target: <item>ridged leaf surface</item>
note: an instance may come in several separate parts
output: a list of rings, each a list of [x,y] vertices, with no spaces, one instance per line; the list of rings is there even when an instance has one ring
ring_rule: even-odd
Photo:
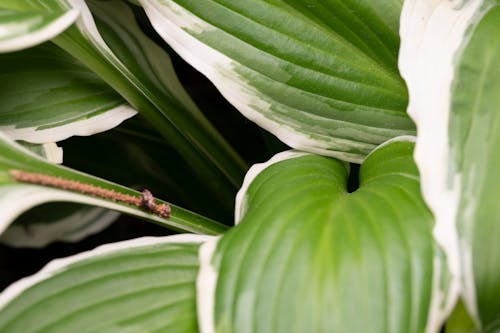
[[[406,89],[397,69],[399,12],[402,4],[398,1],[330,1],[194,0],[140,0],[153,25],[162,37],[183,57],[212,81],[230,102],[246,116],[275,135],[292,147],[359,162],[377,145],[395,136],[414,133],[414,126],[405,113],[407,101]]]
[[[40,46],[19,52],[4,54],[0,55],[0,70],[2,74],[0,82],[0,130],[13,139],[39,143],[53,142],[63,140],[74,135],[89,135],[108,130],[116,126],[126,119],[135,115],[136,111],[129,106],[124,99],[95,74],[77,60],[53,44],[47,43]]]
[[[361,332],[398,333],[424,332],[431,306],[435,299],[432,291],[433,263],[442,264],[442,256],[435,249],[431,233],[433,220],[420,195],[418,173],[412,158],[413,143],[398,140],[380,148],[370,155],[360,169],[360,188],[350,194],[346,188],[348,171],[343,163],[327,157],[299,154],[276,160],[259,172],[250,171],[251,183],[240,198],[241,223],[219,239],[213,254],[209,243],[202,248],[201,255],[205,259],[198,282],[201,286],[216,275],[208,289],[198,288],[198,307],[208,306],[212,294],[214,307],[206,309],[201,318],[201,326],[205,332]]]
[[[180,333],[197,332],[195,293],[195,281],[198,270],[198,246],[207,238],[191,235],[183,235],[160,238],[145,238],[107,245],[73,257],[53,261],[38,273],[9,287],[0,296],[0,332],[6,332],[105,332],[167,332]]]
[[[401,70],[408,83],[410,98],[409,112],[416,122],[419,132],[415,156],[421,175],[424,198],[436,217],[435,237],[446,253],[454,279],[447,313],[460,296],[478,332],[497,332],[500,318],[500,262],[498,258],[500,230],[499,226],[500,212],[497,198],[500,181],[498,174],[500,162],[497,151],[500,140],[500,39],[500,2],[496,0],[474,0],[460,3],[411,0],[406,2],[402,18],[402,47],[400,59]],[[459,321],[456,315],[452,332],[460,332]],[[461,327],[464,331],[471,327]],[[467,320],[462,321],[470,326]]]
[[[192,232],[213,234],[223,231],[226,227],[209,219],[172,205],[172,213],[170,218],[163,217],[135,205],[116,200],[110,196],[94,196],[91,191],[86,194],[65,187],[64,181],[72,181],[82,185],[87,185],[104,190],[113,191],[117,194],[128,195],[137,198],[141,198],[141,192],[86,174],[65,167],[52,164],[12,141],[0,133],[0,186],[0,232],[4,231],[20,214],[35,206],[52,201],[75,202],[108,208],[139,217],[174,229]],[[17,181],[12,172],[13,170],[42,176],[57,177],[60,185],[57,187]],[[165,203],[162,201],[154,201],[158,203]]]

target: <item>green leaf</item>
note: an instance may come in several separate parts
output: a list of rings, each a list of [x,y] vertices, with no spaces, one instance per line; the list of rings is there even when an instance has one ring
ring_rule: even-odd
[[[37,274],[13,284],[0,295],[0,332],[38,332],[42,331],[59,332],[171,332],[181,333],[197,332],[195,293],[195,281],[198,270],[198,246],[209,238],[205,236],[181,235],[158,238],[144,238],[106,245],[89,252],[51,262]]]
[[[274,134],[289,146],[303,150],[337,157],[344,160],[360,162],[377,145],[395,136],[414,133],[414,125],[405,113],[407,102],[406,88],[397,70],[398,24],[401,2],[396,0],[386,1],[320,1],[204,0],[140,0],[154,27],[176,52],[211,80],[228,100],[248,118]]]
[[[65,150],[65,165],[135,189],[147,188],[160,197],[166,198],[180,206],[222,222],[229,224],[233,216],[233,208],[229,214],[221,205],[214,204],[209,190],[203,182],[193,176],[188,164],[182,160],[182,157],[157,134],[154,129],[138,117],[134,117],[113,130],[89,137],[68,139],[62,143]],[[117,168],[117,160],[128,168]]]
[[[0,130],[13,139],[39,143],[56,142],[74,135],[90,135],[111,129],[137,113],[128,105],[124,99],[85,66],[62,50],[52,44],[47,44],[19,52],[0,55],[0,70],[2,77],[0,84],[0,100],[2,107],[0,111]]]
[[[49,40],[56,36],[65,30],[77,20],[79,14],[77,10],[73,9],[66,11],[63,10],[51,12],[37,11],[19,11],[3,8],[3,2],[0,6],[0,53],[16,51],[31,47]]]
[[[185,92],[180,93],[162,81],[165,76],[159,73],[160,68],[165,68],[165,73],[170,73],[168,54],[156,45],[141,31],[132,13],[125,3],[118,1],[98,4],[101,10],[96,11],[99,23],[99,31],[84,0],[72,0],[68,1],[58,0],[45,1],[37,0],[6,0],[5,6],[15,9],[57,11],[73,7],[81,12],[77,25],[70,28],[53,40],[57,44],[74,56],[94,71],[119,93],[136,109],[176,148],[186,161],[190,162],[191,169],[205,182],[209,185],[212,192],[221,203],[230,207],[236,189],[240,184],[246,166],[239,157],[204,118],[202,114],[179,96],[186,96]],[[172,85],[180,89],[176,83]]]
[[[424,198],[436,217],[434,235],[446,253],[455,281],[450,306],[460,294],[470,315],[481,331],[495,331],[500,318],[500,262],[498,258],[500,230],[498,223],[500,212],[497,200],[500,181],[497,172],[500,166],[497,150],[500,140],[500,62],[500,43],[497,37],[500,33],[500,1],[468,1],[459,6],[450,2],[437,2],[429,7],[425,1],[410,1],[402,16],[402,46],[400,62],[402,72],[408,84],[410,95],[409,112],[416,121],[419,132],[416,151],[417,164],[421,173]]]
[[[51,163],[58,164],[63,164],[63,148],[59,147],[56,143],[35,144],[23,141],[17,141],[17,143],[39,156]]]
[[[107,227],[121,215],[117,212],[101,208],[70,203],[50,203],[35,207],[22,215],[0,235],[0,243],[14,247],[41,248],[55,241],[76,242],[88,236],[99,232]],[[20,141],[19,144],[51,163],[61,164],[63,157],[63,149],[53,143],[49,143],[41,145]]]
[[[345,164],[334,159],[301,153],[287,153],[278,155],[266,164],[252,168],[247,175],[243,189],[239,194],[239,224],[217,240],[206,243],[200,251],[201,265],[198,281],[198,306],[200,310],[200,326],[203,332],[385,332],[423,332],[428,324],[428,332],[437,332],[432,321],[440,295],[432,290],[432,282],[447,282],[436,275],[444,265],[441,253],[435,247],[431,233],[433,220],[420,195],[418,172],[412,158],[413,143],[406,141],[396,141],[381,147],[367,157],[360,170],[360,188],[351,194],[347,192],[348,171]]]
[[[12,247],[35,248],[41,248],[58,241],[71,242],[78,242],[86,237],[97,233],[103,230],[116,220],[121,215],[117,212],[102,208],[70,203],[47,203],[33,208],[22,215],[0,235],[0,242]]]
[[[6,229],[9,224],[22,213],[30,208],[43,203],[57,201],[81,203],[108,208],[142,218],[147,220],[174,229],[198,233],[216,234],[225,230],[224,226],[211,220],[172,205],[172,213],[170,218],[165,218],[136,206],[115,200],[109,196],[103,197],[96,197],[91,195],[63,189],[66,185],[60,184],[58,188],[16,181],[11,171],[15,170],[53,177],[57,177],[65,181],[75,181],[79,184],[92,186],[107,190],[112,190],[120,194],[130,195],[137,199],[141,197],[140,192],[88,175],[57,165],[51,164],[0,134],[0,150],[2,154],[0,158],[0,232]]]
[[[497,255],[500,251],[500,228],[498,224],[500,216],[500,208],[497,201],[500,182],[498,172],[500,165],[497,149],[500,142],[500,41],[497,36],[500,35],[500,1],[489,9],[466,38],[470,38],[458,61],[452,88],[452,94],[449,130],[451,162],[460,176],[459,194],[456,220],[460,243],[465,296],[469,306],[479,317],[482,329],[489,332],[500,329],[500,259]]]

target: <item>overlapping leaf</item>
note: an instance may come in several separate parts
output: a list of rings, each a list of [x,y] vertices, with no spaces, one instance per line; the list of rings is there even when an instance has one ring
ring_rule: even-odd
[[[182,159],[173,147],[169,146],[150,126],[140,118],[134,117],[113,130],[101,134],[83,138],[76,138],[66,141],[62,144],[65,149],[65,164],[73,168],[136,189],[148,188],[159,197],[166,198],[180,206],[217,220],[230,223],[232,216],[232,211],[228,213],[222,206],[213,203],[210,192],[204,183],[195,177],[193,177],[188,165]],[[117,168],[117,160],[122,166],[126,164],[127,168]]]
[[[59,147],[56,143],[35,144],[24,141],[16,141],[17,143],[39,156],[47,160],[48,162],[56,164],[62,164],[64,156],[63,148]]]
[[[230,221],[230,217],[226,215],[226,211],[213,203],[207,190],[191,173],[175,150],[169,146],[148,126],[139,118],[134,118],[111,131],[83,138],[75,138],[62,142],[65,152],[65,165],[137,190],[149,189],[158,197],[165,198],[185,208],[220,221]],[[104,229],[119,215],[115,212],[95,207],[66,203],[53,203],[34,208],[24,214],[11,225],[0,237],[0,242],[16,247],[41,247],[55,241],[75,242]],[[45,158],[63,158],[56,153],[63,148],[56,148],[54,144],[36,145],[23,143],[23,146]],[[120,166],[126,165],[126,168],[118,167],[117,160]]]
[[[0,53],[16,51],[31,47],[49,40],[57,35],[66,29],[75,22],[79,14],[78,10],[72,9],[67,11],[63,10],[50,12],[40,11],[32,11],[28,12],[2,8],[3,3],[0,3]]]
[[[250,119],[273,133],[290,146],[351,161],[360,161],[377,145],[397,135],[414,133],[413,125],[405,112],[407,101],[405,85],[397,72],[398,22],[401,5],[400,1],[322,1],[170,0],[140,0],[142,5],[159,34],[186,60],[210,79],[231,103]]]
[[[153,43],[139,28],[132,13],[125,3],[118,1],[97,4],[100,10],[96,11],[99,23],[99,31],[84,0],[65,1],[61,0],[41,1],[19,0],[6,0],[4,6],[19,10],[43,10],[51,12],[75,8],[81,12],[77,24],[52,40],[93,70],[118,92],[136,109],[176,148],[184,159],[190,162],[193,171],[206,182],[222,204],[230,205],[236,188],[240,183],[245,167],[244,163],[215,130],[209,124],[191,102],[186,101],[186,93],[177,91],[180,87],[172,76],[173,72],[166,52]],[[169,74],[167,81],[173,80],[174,84],[164,82],[165,75],[158,72],[162,70]],[[103,11],[105,16],[99,16]]]
[[[423,332],[427,326],[428,332],[438,332],[433,313],[440,305],[439,295],[432,292],[433,274],[438,273],[443,263],[439,250],[435,249],[431,233],[433,220],[420,195],[418,172],[412,158],[413,143],[399,140],[379,148],[366,159],[360,170],[360,189],[348,194],[346,187],[348,171],[343,163],[333,159],[300,153],[279,155],[262,167],[252,168],[245,182],[250,185],[240,193],[240,224],[220,238],[218,242],[208,242],[201,249],[202,266],[198,280],[198,305],[201,311],[200,324],[203,332],[385,332]],[[435,282],[446,282],[446,274],[442,274]]]
[[[0,235],[0,242],[9,246],[14,247],[40,248],[57,241],[72,242],[78,242],[90,235],[96,234],[106,228],[121,215],[117,212],[102,208],[70,203],[50,203],[44,205],[38,206],[31,209],[21,216]]]
[[[216,233],[225,229],[222,225],[180,208],[174,205],[171,218],[161,217],[138,207],[120,202],[116,202],[111,198],[99,198],[59,188],[51,188],[34,184],[28,184],[15,181],[12,175],[12,170],[35,173],[75,181],[124,194],[140,198],[140,193],[134,190],[60,166],[51,164],[8,139],[2,134],[0,138],[0,149],[2,153],[0,157],[0,232],[6,229],[11,222],[22,213],[34,206],[44,203],[54,201],[75,202],[103,207],[129,214],[179,230],[183,230],[201,233]]]
[[[136,114],[135,110],[128,106],[124,99],[85,66],[62,50],[52,44],[47,43],[41,46],[18,52],[0,55],[0,72],[2,73],[0,83],[0,130],[13,139],[39,143],[56,142],[74,135],[90,135],[110,129]]]
[[[500,259],[497,254],[500,253],[500,209],[498,202],[500,160],[496,148],[500,143],[500,41],[500,2],[497,1],[495,5],[487,11],[470,33],[469,40],[456,66],[456,75],[453,83],[449,127],[450,148],[452,156],[450,161],[460,175],[460,180],[457,216],[457,227],[459,235],[463,266],[462,270],[465,281],[464,288],[469,306],[475,308],[483,329],[489,333],[500,329]]]
[[[0,235],[0,242],[7,245],[15,247],[25,247],[36,248],[43,247],[53,242],[58,241],[75,242],[103,230],[119,217],[119,213],[107,209],[71,203],[50,203],[44,205],[38,206],[31,209],[22,215]],[[40,144],[33,144],[19,140],[17,143],[51,163],[61,164],[63,159],[63,149],[54,143]]]
[[[53,261],[36,275],[20,281],[5,290],[0,296],[0,332],[38,332],[42,331],[59,332],[174,332],[179,333],[198,332],[197,327],[195,297],[195,281],[198,270],[198,246],[208,237],[188,235],[159,238],[145,238],[107,245],[73,257]]]
[[[411,100],[409,111],[419,128],[416,152],[417,163],[421,172],[424,197],[436,216],[435,236],[446,252],[451,270],[455,278],[454,297],[448,302],[452,304],[460,294],[479,331],[490,332],[498,330],[500,307],[500,262],[498,258],[500,230],[498,224],[500,213],[496,198],[500,182],[497,173],[500,163],[496,149],[500,140],[499,124],[500,88],[500,43],[498,37],[500,33],[500,1],[466,1],[460,5],[449,2],[408,1],[402,16],[402,48],[400,62],[402,72],[408,83]]]

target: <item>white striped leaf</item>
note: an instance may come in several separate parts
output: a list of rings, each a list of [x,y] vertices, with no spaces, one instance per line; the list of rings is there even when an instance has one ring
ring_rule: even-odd
[[[75,22],[80,13],[74,9],[49,12],[41,11],[35,11],[25,12],[2,8],[3,3],[0,3],[0,53],[16,51],[31,47],[40,44],[53,38],[66,29]]]
[[[119,93],[167,139],[192,166],[192,170],[207,183],[214,194],[225,204],[230,204],[236,187],[239,186],[245,167],[243,162],[205,118],[199,110],[195,108],[180,85],[176,82],[167,53],[159,47],[141,31],[130,9],[123,1],[116,1],[105,3],[93,2],[98,26],[84,0],[53,0],[49,1],[33,0],[5,0],[5,7],[20,10],[34,10],[57,11],[73,8],[80,11],[80,16],[75,25],[52,40],[94,71]],[[164,74],[159,73],[163,68]]]
[[[23,141],[17,141],[17,143],[51,163],[58,164],[63,164],[63,148],[59,147],[56,143],[35,144]]]
[[[200,250],[201,266],[198,281],[198,306],[200,310],[200,327],[202,332],[274,333],[287,332],[362,332],[397,333],[425,332],[439,332],[433,322],[434,302],[440,298],[432,289],[434,271],[443,267],[443,257],[435,245],[431,233],[433,220],[420,195],[418,172],[412,158],[413,142],[397,141],[383,146],[368,156],[360,170],[360,188],[349,194],[346,186],[348,175],[346,165],[335,159],[300,153],[287,153],[278,155],[265,165],[252,168],[247,177],[236,211],[240,213],[241,222],[222,237],[207,243]],[[447,277],[444,273],[436,283],[447,283]]]
[[[500,166],[497,148],[500,143],[500,39],[500,2],[496,0],[473,0],[462,3],[412,0],[405,3],[402,19],[402,47],[400,61],[401,70],[408,84],[410,95],[409,113],[415,119],[419,133],[416,150],[416,160],[421,173],[424,198],[436,217],[435,237],[445,251],[455,279],[454,293],[449,301],[450,307],[461,296],[479,332],[498,332],[500,319],[500,261],[498,257],[500,232],[499,223],[500,212],[498,202],[500,179],[497,172]]]
[[[194,178],[185,164],[172,147],[168,146],[159,136],[155,136],[154,130],[143,123],[140,118],[135,118],[112,130],[98,135],[62,142],[65,149],[65,165],[129,187],[139,191],[145,188],[149,189],[158,197],[165,197],[183,207],[221,221],[230,220],[225,211],[211,201],[206,189]],[[120,215],[116,212],[96,207],[67,203],[50,203],[32,208],[15,221],[0,237],[0,242],[11,246],[22,247],[42,247],[56,241],[75,242],[81,240],[85,237],[99,232],[108,226]],[[37,145],[21,142],[23,146],[43,157],[58,157],[53,151],[57,152],[52,145]],[[127,168],[117,168],[117,160],[121,166],[126,164]]]
[[[407,101],[406,88],[397,70],[398,34],[398,23],[401,1],[329,1],[197,0],[140,0],[153,25],[166,42],[187,61],[210,79],[228,100],[250,119],[277,136],[284,142],[295,148],[359,162],[377,145],[395,136],[414,133],[413,124],[405,112]]]
[[[229,212],[221,205],[214,204],[209,190],[204,183],[192,175],[188,165],[177,152],[156,133],[153,128],[137,116],[114,129],[101,134],[83,138],[76,138],[64,142],[66,165],[85,172],[138,190],[147,188],[160,197],[165,197],[183,207],[220,221],[230,221],[233,215],[233,209]],[[117,168],[117,160],[123,165],[127,165],[127,168]],[[100,163],[95,163],[96,159]]]
[[[51,203],[35,207],[22,215],[0,235],[0,243],[13,247],[32,248],[41,248],[58,241],[69,242],[78,242],[90,235],[98,233],[106,228],[121,215],[117,212],[102,208],[70,203]]]
[[[88,236],[99,232],[107,227],[121,215],[117,212],[106,209],[70,203],[51,203],[35,207],[22,215],[0,235],[0,243],[14,247],[40,248],[56,241],[75,242],[79,241]],[[41,145],[20,141],[19,144],[51,163],[61,164],[63,157],[63,150],[54,143],[49,143]],[[94,145],[93,150],[97,149]]]
[[[198,246],[209,238],[207,236],[180,235],[160,238],[144,238],[111,244],[68,258],[56,260],[50,263],[37,274],[19,281],[8,288],[0,295],[0,331],[5,333],[10,332],[130,332],[165,332],[180,333],[197,332],[195,292],[195,281],[198,270]]]
[[[191,232],[212,234],[222,232],[225,227],[213,221],[178,207],[172,205],[172,214],[170,218],[163,217],[136,206],[117,201],[110,197],[98,197],[69,190],[65,190],[63,184],[56,188],[16,181],[12,174],[12,170],[39,174],[78,182],[84,185],[88,185],[140,198],[140,192],[101,179],[50,163],[0,134],[0,186],[0,233],[4,231],[19,215],[33,207],[48,202],[73,202],[102,207],[128,214],[177,230],[183,230]]]
[[[56,142],[75,135],[90,135],[111,129],[136,114],[135,110],[128,106],[124,99],[90,70],[58,47],[48,43],[40,46],[19,52],[0,55],[0,70],[2,74],[0,82],[0,130],[15,140],[22,140],[34,143],[43,143]]]
[[[23,214],[0,235],[0,243],[14,247],[19,247],[38,248],[43,247],[55,241],[76,242],[90,235],[100,232],[108,226],[120,216],[118,212],[96,207],[81,205],[70,203],[51,203],[35,207]],[[63,154],[62,148],[53,143],[49,143],[41,145],[20,141],[19,144],[51,163],[62,164]]]

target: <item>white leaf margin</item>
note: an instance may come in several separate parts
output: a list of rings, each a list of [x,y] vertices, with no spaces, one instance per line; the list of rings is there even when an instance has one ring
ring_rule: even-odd
[[[235,225],[240,223],[247,210],[247,195],[248,189],[253,181],[259,174],[272,165],[288,159],[296,158],[308,155],[311,155],[311,153],[298,150],[287,150],[277,154],[267,161],[262,163],[255,164],[247,171],[242,185],[236,196],[235,205],[235,214],[234,221]],[[416,142],[416,137],[412,136],[408,136],[399,136],[388,140],[382,143],[369,153],[365,159],[381,148],[394,142]],[[350,167],[348,163],[342,161],[341,160],[349,173]]]
[[[47,160],[49,162],[55,164],[63,164],[63,159],[64,153],[63,148],[59,147],[56,143],[52,142],[41,144],[32,144],[27,142],[21,141],[16,142],[21,145],[25,148]]]
[[[405,0],[401,15],[400,30],[401,44],[399,56],[399,66],[401,74],[407,83],[409,94],[409,103],[407,111],[416,124],[418,133],[414,157],[420,173],[422,195],[435,217],[433,236],[446,255],[446,267],[438,262],[434,263],[433,291],[426,332],[437,332],[452,310],[460,294],[464,299],[470,314],[477,321],[478,317],[472,275],[462,272],[471,272],[469,255],[470,247],[459,238],[456,223],[456,216],[461,190],[461,176],[452,166],[448,132],[451,97],[451,85],[454,77],[456,56],[467,41],[467,29],[484,15],[483,0]],[[452,280],[445,291],[440,289],[444,286],[439,283],[447,267]]]
[[[235,203],[235,214],[234,221],[235,225],[239,224],[246,212],[247,208],[247,193],[248,189],[253,181],[259,174],[272,165],[288,159],[296,158],[308,155],[312,155],[310,153],[298,151],[299,150],[288,150],[277,154],[267,161],[263,163],[254,164],[247,172],[242,185],[236,196]]]
[[[63,162],[63,157],[64,155],[63,148],[59,147],[56,143],[52,142],[49,142],[42,145],[44,156],[50,163],[58,164],[62,164]]]
[[[23,140],[31,143],[42,144],[61,141],[73,136],[89,136],[109,130],[117,126],[126,120],[136,115],[137,111],[125,103],[112,109],[105,111],[99,115],[65,124],[60,126],[43,129],[38,129],[38,127],[19,128],[14,125],[8,126],[0,126],[0,130],[13,140]]]
[[[51,39],[55,37],[61,33],[74,23],[78,19],[80,12],[75,9],[70,9],[48,25],[43,26],[41,29],[11,38],[4,39],[0,39],[0,53],[4,53],[17,51],[35,46]],[[6,31],[9,27],[1,27],[1,30]]]
[[[22,140],[33,143],[44,144],[42,143],[57,142],[66,139],[72,136],[87,136],[103,132],[116,127],[124,121],[136,115],[137,111],[127,104],[122,104],[99,115],[89,118],[69,123],[64,125],[41,130],[37,127],[19,128],[15,126],[4,126],[0,127],[0,131],[5,133],[14,140]],[[59,1],[60,5],[68,10],[67,13],[75,13],[73,21],[63,30],[49,38],[50,39],[56,36],[72,24],[75,23],[81,32],[103,55],[123,72],[127,72],[125,67],[108,46],[100,34],[96,26],[89,8],[83,0],[73,0]]]
[[[200,333],[215,333],[215,297],[218,273],[213,264],[212,260],[217,247],[218,243],[222,236],[213,236],[213,238],[202,245],[199,251],[200,265],[200,269],[197,281],[197,297],[198,319]],[[280,162],[314,154],[297,150],[288,150],[276,154],[266,162],[255,164],[249,169],[245,177],[242,185],[236,196],[235,211],[235,225],[239,224],[245,215],[247,208],[247,193],[250,186],[259,174],[269,167]],[[367,157],[376,151],[394,142],[416,142],[415,136],[400,136],[386,141],[375,148]],[[349,173],[350,167],[348,163],[339,160],[344,166]],[[441,261],[435,258],[434,265],[442,265]]]
[[[115,211],[97,207],[81,207],[63,218],[55,222],[47,223],[35,223],[27,225],[20,225],[14,224],[7,228],[4,233],[0,235],[0,243],[17,248],[42,248],[56,241],[70,242],[75,243],[85,238],[90,235],[97,234],[112,224],[121,214]]]
[[[201,42],[192,36],[189,32],[194,34],[219,30],[216,27],[198,18],[171,0],[139,0],[155,30],[181,57],[213,82],[222,95],[248,119],[270,132],[291,147],[296,149],[353,162],[361,162],[362,158],[356,154],[332,150],[329,142],[334,142],[338,145],[346,143],[347,139],[333,138],[329,140],[317,140],[289,126],[285,122],[281,122],[270,119],[264,115],[272,106],[265,96],[250,84],[246,78],[237,73],[236,69],[243,65]]]
[[[114,210],[134,216],[156,221],[161,223],[165,223],[165,219],[132,206],[111,201],[74,192],[42,186],[23,183],[11,183],[9,184],[0,184],[0,234],[2,234],[17,217],[31,208],[44,203],[53,202],[71,202],[85,204]],[[4,140],[32,158],[47,162],[45,159],[17,143],[12,141],[2,133],[0,131],[0,140]],[[177,225],[174,220],[169,220],[169,224],[174,228],[185,229],[185,226]],[[73,172],[79,173],[77,170]]]
[[[146,212],[134,207],[109,201],[102,199],[72,192],[35,185],[18,183],[10,185],[0,185],[0,234],[3,233],[16,218],[31,208],[44,203],[53,202],[71,202],[91,205],[114,210],[136,216],[164,223],[164,219],[160,217]],[[171,219],[170,223],[175,224]]]
[[[212,263],[212,259],[217,247],[218,243],[222,236],[207,236],[210,237],[199,249],[199,260],[200,266],[198,275],[196,281],[196,299],[197,307],[198,325],[200,333],[215,333],[215,296],[218,273]]]
[[[44,268],[34,275],[22,279],[7,287],[0,295],[0,311],[13,300],[20,295],[26,290],[43,281],[46,280],[59,273],[64,272],[67,267],[75,263],[100,256],[104,256],[115,253],[121,250],[128,250],[141,247],[152,246],[160,244],[201,244],[213,238],[213,236],[208,236],[189,234],[179,234],[179,235],[159,237],[144,237],[100,246],[93,250],[81,253],[76,255],[61,259],[54,260],[47,264]]]
[[[218,243],[222,236],[212,236],[212,238],[203,244],[199,250],[199,256],[200,268],[196,283],[198,323],[200,333],[215,333],[215,296],[218,277],[218,273],[212,262],[213,256],[217,248]],[[277,154],[267,161],[262,163],[254,164],[247,172],[242,185],[236,196],[235,205],[235,225],[239,224],[246,212],[247,206],[247,191],[254,179],[262,172],[269,167],[277,163],[287,160],[304,156],[311,155],[310,153],[296,150],[288,150]]]

